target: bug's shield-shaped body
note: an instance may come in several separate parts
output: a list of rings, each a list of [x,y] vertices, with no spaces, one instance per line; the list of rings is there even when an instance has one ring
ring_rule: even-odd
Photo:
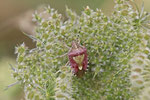
[[[75,42],[72,42],[72,46],[71,50],[68,54],[69,59],[71,67],[72,67],[74,74],[75,74],[80,77],[81,76],[83,75],[87,68],[88,61],[87,58],[87,49],[85,47],[81,46]]]

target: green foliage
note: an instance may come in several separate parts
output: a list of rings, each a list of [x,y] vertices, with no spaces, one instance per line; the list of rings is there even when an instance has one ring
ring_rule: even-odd
[[[16,53],[18,54],[16,70],[13,74],[16,79],[24,86],[25,96],[26,99],[37,100],[100,100],[124,100],[144,98],[141,92],[150,90],[145,90],[148,86],[143,83],[150,83],[148,78],[149,72],[150,63],[148,56],[150,54],[148,45],[149,41],[149,36],[148,32],[143,25],[149,15],[148,13],[141,11],[141,13],[134,9],[128,0],[116,0],[115,9],[111,16],[105,16],[103,12],[99,9],[93,10],[88,7],[82,12],[81,16],[79,16],[68,8],[66,8],[67,15],[68,19],[64,21],[62,15],[57,13],[58,12],[53,9],[47,6],[46,10],[39,14],[35,13],[35,19],[38,24],[35,37],[32,37],[36,44],[36,48],[31,50],[27,49],[24,44],[16,48]],[[77,41],[78,39],[83,46],[84,44],[87,49],[88,55],[88,69],[83,77],[79,78],[72,74],[70,67],[68,64],[68,59],[67,55],[63,56],[61,55],[67,54],[71,45],[72,41]],[[139,81],[132,76],[139,74]],[[143,57],[142,60],[137,61],[138,57],[137,56]],[[139,55],[144,53],[144,56]],[[136,67],[135,62],[137,65]]]
[[[15,60],[11,58],[5,57],[4,59],[4,57],[0,59],[0,100],[17,100],[21,99],[20,96],[21,96],[23,92],[21,90],[23,89],[19,88],[19,85],[13,87],[8,90],[6,89],[8,89],[10,84],[15,82],[15,80],[12,76],[11,78],[11,73],[10,68],[8,62],[12,64],[15,64]],[[8,87],[5,86],[9,85],[8,86]]]

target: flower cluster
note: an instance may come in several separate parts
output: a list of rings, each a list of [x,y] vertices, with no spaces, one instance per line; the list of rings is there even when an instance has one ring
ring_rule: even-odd
[[[36,36],[30,36],[36,43],[36,48],[30,50],[23,44],[15,49],[18,55],[17,60],[17,64],[13,73],[14,78],[22,84],[24,88],[25,95],[25,99],[30,100],[100,100],[123,100],[136,99],[144,98],[149,88],[149,80],[149,66],[150,68],[149,59],[149,50],[150,46],[148,45],[150,42],[148,31],[145,25],[148,18],[150,14],[146,13],[142,8],[141,12],[135,9],[130,0],[115,0],[115,8],[111,15],[107,16],[99,9],[93,10],[88,7],[84,9],[80,16],[71,10],[66,7],[67,17],[65,21],[63,16],[53,9],[48,6],[44,11],[40,12],[36,12],[34,15],[34,20],[38,25],[36,29]],[[77,44],[76,40],[81,41]]]

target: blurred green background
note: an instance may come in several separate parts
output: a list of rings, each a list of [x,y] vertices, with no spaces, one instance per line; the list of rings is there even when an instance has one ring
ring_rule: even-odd
[[[82,10],[87,6],[88,6],[93,9],[98,8],[102,9],[105,14],[109,15],[113,10],[114,3],[113,0],[0,0],[0,100],[21,100],[23,97],[23,92],[21,86],[17,85],[12,87],[9,89],[5,91],[4,90],[8,85],[15,82],[11,75],[11,68],[9,67],[9,63],[15,66],[16,62],[15,61],[16,55],[14,54],[15,46],[19,45],[24,42],[29,48],[33,48],[35,47],[35,43],[33,43],[31,39],[30,39],[21,32],[23,31],[28,34],[34,35],[34,27],[37,25],[34,23],[32,23],[32,13],[34,13],[34,10],[37,9],[39,10],[44,4],[48,4],[52,7],[56,9],[60,13],[64,14],[65,16],[65,6],[67,6],[79,14],[80,14],[81,9]],[[144,4],[145,8],[146,11],[150,11],[150,0],[144,0]],[[140,7],[142,4],[142,0],[135,0],[136,4]]]

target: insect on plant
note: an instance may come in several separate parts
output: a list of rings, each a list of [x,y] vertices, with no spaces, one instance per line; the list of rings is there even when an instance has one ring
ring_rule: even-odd
[[[46,9],[44,12],[34,15],[35,20],[38,24],[35,37],[31,36],[31,37],[36,43],[36,48],[29,50],[31,49],[26,48],[24,44],[16,48],[17,58],[17,64],[15,67],[15,71],[13,71],[13,77],[23,85],[26,100],[100,100],[98,99],[105,100],[150,100],[149,97],[149,85],[144,85],[150,83],[149,75],[149,69],[150,61],[149,56],[150,52],[149,47],[150,38],[148,27],[149,18],[150,14],[144,11],[144,7],[139,11],[130,2],[130,0],[115,0],[115,6],[111,16],[107,16],[99,9],[93,10],[88,7],[84,9],[80,16],[71,10],[66,7],[67,17],[68,19],[64,21],[62,15],[52,8],[48,7]],[[49,18],[43,18],[42,15],[48,14]],[[137,69],[140,69],[140,72],[137,72]],[[85,73],[88,68],[88,73]],[[147,97],[148,99],[142,99]]]
[[[88,64],[87,55],[87,49],[83,46],[82,46],[78,43],[74,41],[72,43],[72,47],[69,52],[68,55],[70,64],[73,70],[73,73],[77,75],[79,77],[83,76],[83,75],[87,68],[87,62]]]
[[[87,56],[88,57],[87,53],[87,49],[86,49],[84,45],[83,47],[80,43],[80,40],[75,40],[77,41],[73,41],[71,46],[72,46],[71,48],[66,45],[65,45],[69,50],[68,52],[63,55],[59,56],[60,57],[68,56],[69,61],[65,64],[68,65],[69,63],[71,67],[74,75],[76,75],[78,77],[82,77],[84,74],[87,68],[88,62]]]

